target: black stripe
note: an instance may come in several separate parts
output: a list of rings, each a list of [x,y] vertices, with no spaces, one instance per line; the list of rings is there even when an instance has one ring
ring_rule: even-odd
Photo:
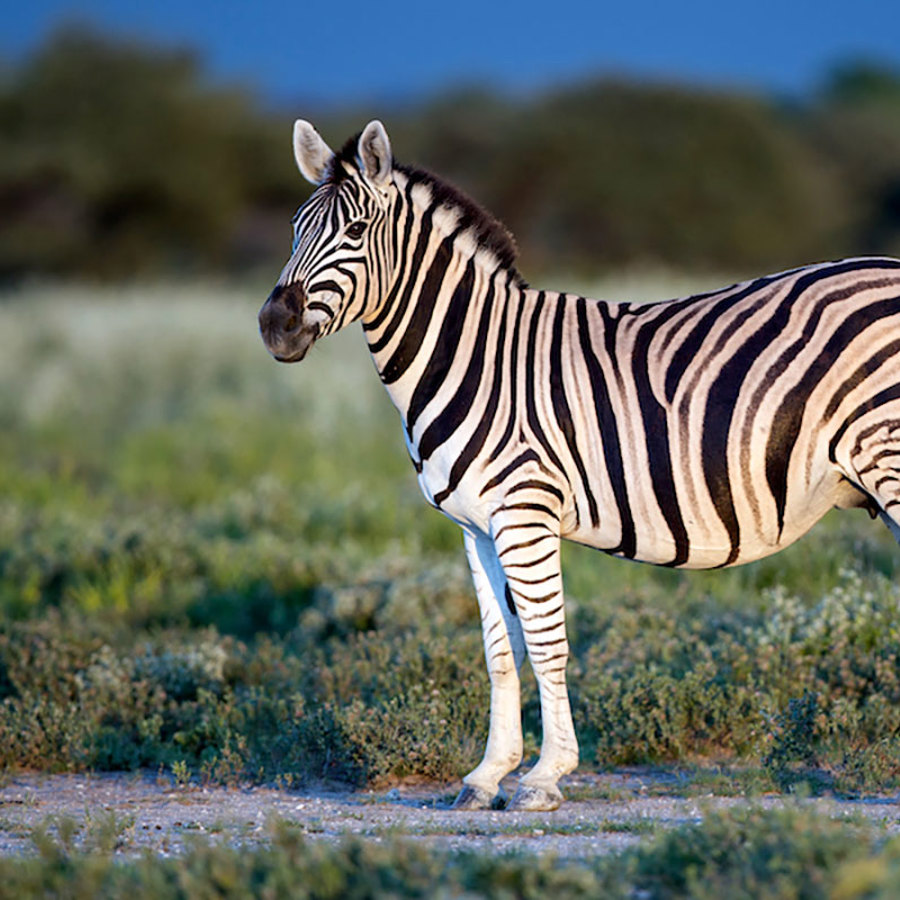
[[[604,548],[611,553],[619,553],[633,559],[636,549],[636,538],[633,518],[630,510],[620,440],[614,413],[611,406],[609,392],[604,374],[591,345],[585,298],[578,298],[577,305],[578,329],[580,344],[590,380],[598,431],[601,438],[606,468],[609,477],[621,523],[620,542],[616,547]]]
[[[488,463],[493,463],[508,446],[511,439],[517,418],[519,379],[514,375],[510,378],[509,389],[508,416],[504,431],[488,458]],[[518,350],[520,338],[520,331],[524,308],[522,300],[522,291],[518,290],[516,297],[516,312],[510,347],[509,368],[510,373],[518,373]],[[510,294],[508,293],[503,315],[505,321],[509,312],[510,304]],[[498,353],[502,354],[504,348],[500,346]]]
[[[539,420],[536,401],[537,387],[536,383],[537,369],[536,353],[537,335],[546,299],[545,292],[539,291],[536,298],[535,308],[531,314],[531,325],[529,331],[525,364],[522,368],[521,377],[525,384],[526,417],[531,430],[540,443],[550,462],[561,472],[565,473],[565,468],[549,441]],[[516,372],[514,376],[518,379],[520,373]]]
[[[310,296],[314,293],[321,291],[329,290],[337,293],[343,295],[343,290],[337,283],[332,280],[327,280],[311,284],[306,290],[307,295]]]
[[[422,459],[428,459],[437,448],[451,437],[458,429],[474,405],[485,367],[485,358],[493,306],[493,278],[491,288],[485,298],[474,343],[471,349],[469,364],[459,386],[447,404],[426,428],[418,442],[418,451]],[[500,370],[500,362],[495,358],[494,364],[496,369]],[[498,346],[502,347],[502,338]]]
[[[550,353],[550,388],[552,405],[557,423],[563,434],[571,456],[575,464],[583,490],[587,499],[590,517],[592,526],[596,528],[599,523],[597,503],[592,491],[584,463],[577,446],[571,412],[565,393],[562,370],[562,338],[566,307],[563,295],[558,300],[554,319]],[[579,518],[579,512],[576,505],[576,523]]]
[[[870,458],[868,463],[865,467],[856,469],[857,474],[861,476],[868,473],[876,470],[880,468],[883,460],[893,457],[900,456],[900,450],[893,448],[887,448],[880,451]]]
[[[318,301],[312,301],[307,304],[306,310],[311,312],[318,311],[322,312],[329,316],[329,318],[333,319],[335,315],[333,309],[325,303]]]
[[[696,295],[681,299],[667,301],[663,304],[651,304],[645,307],[638,307],[633,310],[633,315],[641,315],[646,314],[652,317],[653,323],[658,331],[662,331],[664,327],[670,323],[672,319],[677,319],[673,327],[666,330],[659,342],[657,348],[658,355],[662,356],[681,331],[692,323],[694,317],[702,313],[702,308],[697,301],[711,295]],[[714,294],[723,294],[723,290],[719,289]]]
[[[541,619],[545,619],[558,614],[564,607],[564,602],[552,609],[539,611],[527,616],[522,616],[523,627],[525,622],[530,623]],[[558,576],[555,574],[548,576],[544,581]],[[546,599],[554,594],[548,595],[544,595],[542,599]],[[561,595],[558,589],[555,594],[557,596]],[[556,623],[553,627],[559,627],[560,623]],[[527,595],[523,594],[521,595],[527,598]]]
[[[370,321],[362,323],[365,331],[378,330],[394,310],[394,301],[401,286],[405,286],[407,290],[401,302],[405,311],[412,287],[409,279],[417,272],[424,254],[430,228],[431,211],[427,209],[423,215],[423,226],[427,223],[429,227],[421,229],[413,254],[413,262],[407,265],[411,231],[415,220],[414,209],[411,198],[411,185],[407,184],[406,191],[406,205],[397,202],[394,225],[395,237],[394,246],[398,249],[399,257],[395,270],[399,273],[404,273],[407,277],[406,282],[400,274],[396,279],[387,298],[376,315]],[[393,333],[393,328],[389,328],[384,336],[370,346],[373,353],[380,351]],[[404,209],[406,214],[402,241],[397,242],[396,237],[399,214]]]
[[[675,541],[675,557],[664,565],[671,567],[683,565],[689,557],[689,540],[675,489],[667,415],[666,410],[656,398],[649,377],[650,369],[649,348],[659,323],[653,322],[641,328],[636,335],[632,363],[632,371],[643,423],[643,430],[648,456],[649,472],[657,502]]]
[[[503,512],[514,510],[521,510],[545,513],[550,518],[556,519],[557,515],[555,511],[544,504],[533,502],[519,502],[521,503],[504,504],[503,508]]]
[[[549,493],[555,497],[561,503],[565,502],[563,492],[556,487],[546,482],[533,479],[518,483],[507,491],[507,496],[521,490],[537,490]]]
[[[896,384],[878,393],[861,404],[848,415],[829,442],[829,458],[831,462],[836,462],[836,446],[844,436],[849,427],[861,417],[883,405],[900,399],[900,384]],[[900,423],[881,421],[867,430],[871,433],[888,425],[892,424],[896,426]]]
[[[391,295],[386,301],[380,313],[367,327],[370,331],[376,329],[392,313],[391,319],[378,339],[370,343],[370,351],[375,355],[387,345],[402,322],[416,282],[416,276],[421,267],[432,232],[432,224],[433,206],[423,212],[415,248],[408,266],[398,270],[404,272],[405,278],[398,277]],[[402,247],[406,247],[413,218],[412,213],[409,218],[406,239]],[[394,303],[394,298],[402,283],[403,289],[399,302]]]
[[[506,575],[506,578],[510,581],[514,581],[518,583],[532,585],[541,584],[554,578],[558,577],[558,573],[554,573],[535,579],[528,579],[522,578],[512,575]]]
[[[335,269],[345,276],[350,282],[350,288],[346,295],[352,297],[356,295],[358,288],[358,281],[356,273],[351,269],[340,266],[335,266]],[[345,303],[340,310],[340,315],[331,330],[336,331],[343,327],[347,322],[353,307],[351,303]],[[353,260],[345,260],[344,264]],[[346,297],[342,297],[342,302]]]
[[[667,369],[665,383],[665,395],[668,402],[672,402],[679,384],[686,371],[696,363],[702,344],[707,337],[711,328],[728,310],[743,300],[785,276],[780,274],[756,279],[739,292],[725,297],[711,306],[706,314],[702,316],[686,338],[674,353]]]
[[[466,322],[466,313],[469,307],[474,283],[474,261],[470,259],[447,305],[435,346],[417,383],[406,412],[407,433],[411,435],[415,423],[422,411],[433,398],[444,382],[455,358]],[[493,293],[493,281],[489,288],[489,295]],[[490,295],[485,302],[490,306]]]
[[[519,563],[503,563],[504,570],[511,568],[524,568],[529,569],[539,565],[559,553],[558,548],[554,548],[546,554],[538,558],[530,559],[525,562]],[[533,541],[528,543],[515,545],[511,545],[498,554],[498,559],[502,558],[506,553],[514,551],[537,542]],[[552,537],[551,535],[545,535],[542,540]]]
[[[498,363],[494,368],[494,376],[490,395],[485,405],[481,419],[466,445],[453,464],[446,488],[436,494],[434,498],[436,505],[440,505],[456,488],[464,474],[482,449],[494,419],[495,411],[502,387],[502,368]],[[506,322],[504,318],[501,322],[497,343],[497,347],[502,347],[505,339]]]
[[[830,419],[835,413],[846,397],[869,377],[875,373],[882,365],[900,352],[900,338],[887,344],[857,367],[851,374],[838,388],[830,399],[825,411],[824,419]]]
[[[535,462],[542,468],[538,454],[534,450],[529,448],[504,467],[499,473],[487,482],[480,492],[479,496],[483,496],[489,491],[496,487],[504,481],[515,471],[521,466],[529,462]]]
[[[419,352],[437,305],[437,298],[442,289],[447,270],[453,259],[454,243],[457,236],[456,231],[442,240],[429,267],[413,308],[412,314],[393,353],[380,372],[382,382],[386,385],[396,382],[407,370]]]
[[[552,623],[554,624],[544,626],[537,628],[529,628],[523,624],[523,631],[530,635],[540,634],[555,630],[559,628],[562,623]],[[540,603],[557,596],[559,592],[554,592],[556,593],[539,598],[524,598],[530,602]],[[529,641],[529,644],[533,646],[533,643]]]
[[[504,526],[496,532],[493,536],[495,543],[501,534],[508,529],[519,530],[527,529],[531,530],[535,527],[539,527],[543,529],[545,533],[534,538],[514,544],[509,545],[500,552],[498,552],[498,558],[512,551],[525,548],[530,547],[549,539],[555,540],[556,536],[549,531],[545,523],[538,523],[530,525],[523,525],[520,523],[516,523]],[[544,560],[529,560],[527,566],[533,565]]]
[[[511,614],[515,617],[518,615],[514,602],[511,590],[507,581],[504,585],[505,591],[505,598],[507,606]]]

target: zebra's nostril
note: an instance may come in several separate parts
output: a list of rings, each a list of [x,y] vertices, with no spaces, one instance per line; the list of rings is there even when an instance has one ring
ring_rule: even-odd
[[[298,327],[299,323],[298,317],[294,315],[290,315],[285,322],[284,327],[285,331],[292,332]]]

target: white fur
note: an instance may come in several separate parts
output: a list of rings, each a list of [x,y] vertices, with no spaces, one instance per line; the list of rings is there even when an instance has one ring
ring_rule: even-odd
[[[413,185],[410,195],[413,203],[422,208],[427,208],[430,204],[432,197],[431,189],[425,184],[418,182]],[[406,182],[404,175],[404,186]]]
[[[305,120],[299,119],[294,123],[293,136],[293,146],[296,163],[303,176],[313,184],[318,185],[324,180],[328,166],[334,154],[313,126]]]
[[[456,227],[460,217],[459,210],[451,206],[444,205],[437,208],[434,212],[432,218],[433,227],[442,235],[448,235],[452,233]]]
[[[393,167],[393,160],[390,142],[383,124],[378,120],[372,120],[363,131],[360,137],[358,145],[358,155],[362,173],[377,187],[385,186],[390,179]]]

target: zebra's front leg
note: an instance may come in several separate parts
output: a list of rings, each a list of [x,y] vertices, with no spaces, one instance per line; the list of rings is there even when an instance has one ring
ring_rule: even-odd
[[[486,809],[502,804],[505,799],[499,784],[500,780],[519,765],[522,759],[523,745],[521,722],[519,671],[525,654],[522,632],[515,608],[509,596],[507,583],[492,541],[485,536],[476,537],[466,532],[465,547],[479,603],[486,660],[491,684],[490,725],[486,750],[481,763],[463,779],[464,785],[454,804],[454,809]]]
[[[515,810],[552,810],[559,806],[563,799],[557,779],[577,768],[578,750],[566,685],[566,669],[568,654],[560,558],[559,520],[543,502],[512,504],[492,517],[492,533],[497,554],[509,585],[528,655],[539,689],[543,737],[540,756],[536,765],[524,775],[508,808]]]

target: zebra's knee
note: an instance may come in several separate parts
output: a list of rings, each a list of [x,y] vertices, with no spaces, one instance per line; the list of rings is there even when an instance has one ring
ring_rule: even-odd
[[[519,673],[518,669],[510,656],[501,663],[497,664],[493,664],[488,667],[488,674],[491,685],[496,688],[518,690],[520,682]]]

